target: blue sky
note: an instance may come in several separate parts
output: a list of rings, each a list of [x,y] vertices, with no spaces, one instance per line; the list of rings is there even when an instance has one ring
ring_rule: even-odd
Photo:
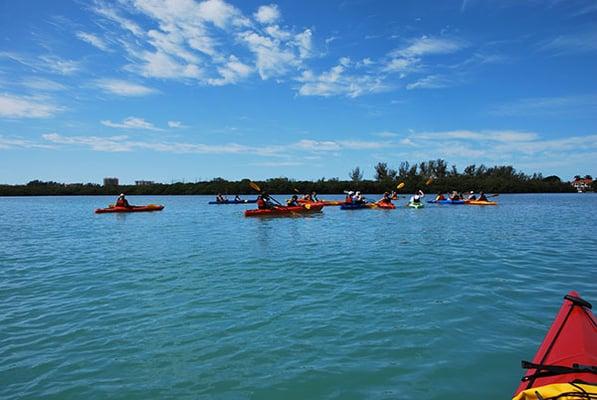
[[[62,1],[0,2],[0,183],[21,183],[36,179],[70,182],[99,182],[105,176],[116,176],[126,183],[140,178],[158,181],[254,178],[285,176],[295,178],[348,177],[349,170],[358,165],[372,178],[374,164],[383,160],[393,166],[404,160],[412,162],[442,158],[462,169],[469,164],[510,164],[523,171],[558,175],[566,179],[576,174],[597,174],[597,4],[594,0],[334,1],[268,1],[178,0]]]

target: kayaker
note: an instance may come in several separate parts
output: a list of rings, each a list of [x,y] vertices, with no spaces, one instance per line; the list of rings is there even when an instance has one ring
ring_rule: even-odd
[[[392,199],[390,193],[386,191],[385,193],[384,191],[383,197],[377,202],[380,203],[390,204],[392,203]]]
[[[216,201],[219,202],[225,202],[226,200],[224,196],[220,193],[218,193],[216,197]]]
[[[121,193],[117,199],[115,205],[117,207],[123,207],[130,208],[131,206],[126,198],[124,193]]]
[[[313,202],[319,202],[319,200],[317,196],[317,194],[314,190],[312,193],[311,191],[311,198]]]
[[[351,204],[353,201],[353,197],[354,193],[353,191],[349,191],[347,194],[347,196],[345,198],[345,203],[347,204]]]
[[[398,198],[398,193],[396,191],[392,191],[391,194],[391,199],[393,200],[397,200]]]
[[[414,204],[421,203],[421,200],[424,196],[424,192],[420,189],[411,197],[409,202]]]
[[[457,191],[454,190],[450,196],[449,195],[450,200],[456,201],[461,200],[461,196],[459,195]]]
[[[257,201],[257,205],[258,209],[270,209],[274,208],[274,205],[271,200],[269,196],[266,192],[263,192],[258,196]]]
[[[298,196],[296,194],[292,196],[291,199],[287,200],[287,206],[292,207],[299,206],[298,200]]]
[[[235,201],[240,202],[242,201],[241,197],[237,194],[234,199]]]
[[[440,193],[436,196],[435,201],[441,201],[446,200],[446,198],[443,193]]]
[[[467,200],[477,200],[476,196],[474,195],[474,191],[470,191],[469,193],[469,197],[468,195]]]
[[[360,204],[366,203],[365,202],[362,195],[360,191],[357,191],[354,196],[353,199],[354,202]]]
[[[489,201],[487,197],[482,190],[479,194],[478,202],[479,201],[485,201],[485,202]]]
[[[305,193],[307,194],[303,195],[302,200],[304,200],[306,202],[312,202],[314,201],[311,193]]]

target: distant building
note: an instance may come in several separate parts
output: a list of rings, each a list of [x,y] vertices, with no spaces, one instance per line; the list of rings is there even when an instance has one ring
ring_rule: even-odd
[[[585,176],[584,178],[577,176],[576,176],[572,182],[571,180],[571,185],[576,188],[577,192],[584,192],[592,189],[591,188],[591,187],[593,180],[591,176]]]
[[[155,182],[154,181],[142,180],[137,180],[136,182],[135,180],[135,185],[138,186],[146,186],[155,184]]]
[[[103,185],[106,186],[118,186],[119,184],[119,179],[117,178],[111,177],[107,177],[103,179]]]

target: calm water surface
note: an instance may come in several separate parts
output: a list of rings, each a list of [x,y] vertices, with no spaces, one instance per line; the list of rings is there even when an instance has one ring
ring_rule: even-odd
[[[131,197],[131,203],[165,203],[163,212],[95,215],[92,211],[114,200],[107,197],[0,198],[0,399],[246,399],[461,399],[469,396],[490,399],[508,399],[521,377],[520,360],[531,358],[567,292],[572,289],[597,304],[596,228],[597,194],[501,195],[498,207],[434,206],[418,209],[344,211],[330,206],[321,214],[296,218],[243,218],[242,211],[250,206],[208,206],[208,197]]]

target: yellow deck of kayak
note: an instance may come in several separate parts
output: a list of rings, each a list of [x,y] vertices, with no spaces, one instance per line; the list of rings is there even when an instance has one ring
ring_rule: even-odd
[[[597,395],[597,386],[589,384],[575,384],[573,385],[569,383],[557,383],[528,389],[521,392],[511,400],[535,400],[557,398],[559,400],[577,400],[584,397],[579,396],[580,393],[588,393],[593,395]],[[565,395],[569,393],[571,395]]]

